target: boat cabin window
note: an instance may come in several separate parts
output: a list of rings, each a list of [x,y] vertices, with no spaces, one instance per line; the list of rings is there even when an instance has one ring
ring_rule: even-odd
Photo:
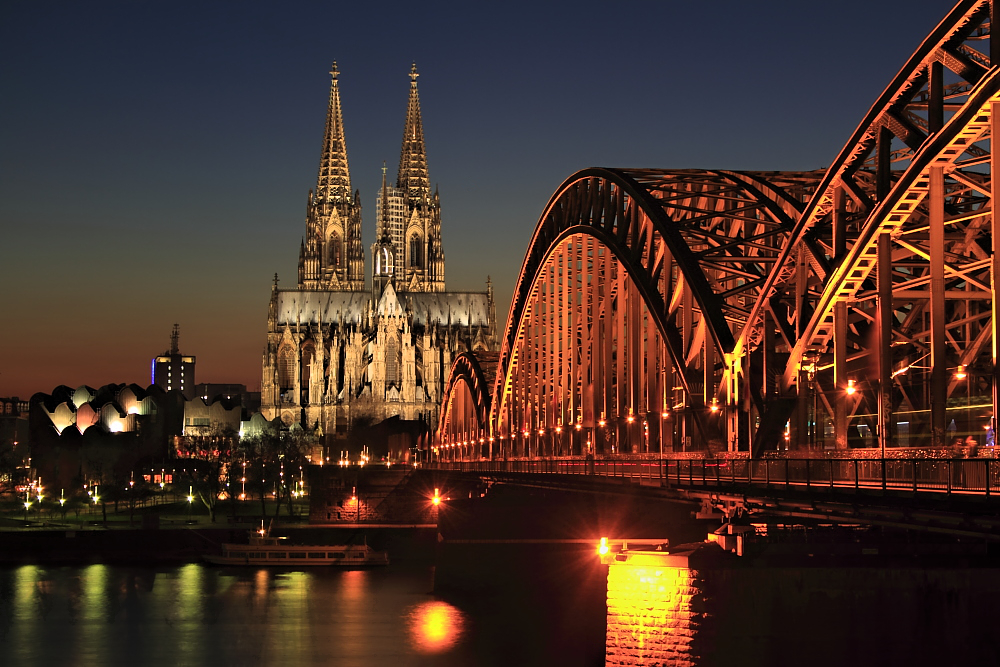
[[[274,552],[270,554],[270,558],[275,559],[275,558],[279,559],[283,559],[287,557],[287,554],[283,552]]]
[[[330,552],[328,555],[329,558],[337,559],[341,559],[345,558],[346,553],[342,552]]]
[[[364,557],[364,553],[362,552],[355,552],[351,555],[356,558],[362,558]]]
[[[305,558],[307,554],[300,552],[290,552],[289,555],[290,558]]]
[[[326,557],[326,553],[324,552],[309,552],[307,557],[311,559],[316,558],[325,559]]]
[[[256,552],[248,552],[247,556],[250,558],[255,559],[264,558],[268,557],[266,553]]]

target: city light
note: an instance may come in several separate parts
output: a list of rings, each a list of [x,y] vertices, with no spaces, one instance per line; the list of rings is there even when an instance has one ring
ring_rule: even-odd
[[[434,488],[434,494],[432,498],[432,504],[436,506],[440,504],[441,500],[439,488]]]

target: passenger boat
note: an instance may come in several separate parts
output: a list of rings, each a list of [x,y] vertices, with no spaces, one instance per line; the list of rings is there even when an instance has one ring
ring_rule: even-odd
[[[271,537],[268,531],[262,529],[251,534],[249,544],[222,544],[222,555],[205,554],[204,559],[210,563],[224,565],[257,565],[277,567],[331,566],[350,567],[357,567],[389,565],[388,553],[372,550],[366,543],[361,545],[295,545],[284,543],[285,537]]]

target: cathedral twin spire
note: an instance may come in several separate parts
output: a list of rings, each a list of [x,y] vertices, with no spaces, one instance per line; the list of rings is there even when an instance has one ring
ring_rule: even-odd
[[[397,282],[404,291],[444,291],[444,257],[440,240],[440,208],[437,194],[431,195],[417,82],[418,72],[414,63],[409,73],[410,82],[409,97],[398,171],[395,187],[388,185],[383,167],[383,182],[377,203],[376,244],[383,250],[373,268],[378,279],[372,287],[378,292],[389,282]],[[331,82],[327,115],[316,188],[309,196],[307,211],[307,231],[300,250],[299,267],[299,289],[346,291],[363,291],[365,286],[364,251],[361,239],[361,207],[359,193],[352,193],[339,88],[339,70],[335,61],[331,69]]]
[[[351,187],[338,82],[339,71],[335,60],[330,73],[332,78],[323,144],[315,195],[317,201],[331,202],[345,200],[350,197]]]
[[[409,75],[411,80],[406,120],[403,137],[396,187],[402,189],[407,200],[420,199],[425,200],[429,195],[429,180],[417,82],[418,73],[414,62]]]

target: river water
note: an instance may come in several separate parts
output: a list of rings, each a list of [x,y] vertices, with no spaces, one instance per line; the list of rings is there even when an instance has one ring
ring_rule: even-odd
[[[684,587],[685,607],[637,597],[629,612],[636,618],[606,635],[604,590],[608,568],[576,568],[563,552],[551,560],[503,555],[462,584],[491,581],[495,584],[473,594],[445,599],[434,595],[435,566],[421,562],[396,562],[386,568],[363,570],[318,569],[302,571],[215,567],[195,563],[166,567],[24,565],[0,569],[0,667],[229,666],[318,665],[342,667],[472,666],[476,667],[545,666],[591,667],[605,664],[605,645],[626,644],[632,656],[675,641],[679,631],[684,637],[678,659],[627,660],[626,665],[831,665],[1000,665],[1000,569],[951,566],[924,568],[875,567],[743,567],[696,573]],[[663,617],[650,624],[650,609]]]
[[[223,568],[194,563],[160,568],[102,565],[49,567],[28,565],[0,569],[0,665],[5,667],[36,666],[202,666],[333,665],[337,667],[603,664],[603,637],[591,637],[585,649],[577,638],[558,639],[545,624],[561,622],[544,608],[544,598],[529,606],[500,599],[449,602],[432,595],[434,571],[431,565],[402,563],[379,569],[283,571],[247,568]],[[554,637],[542,647],[540,637]]]

